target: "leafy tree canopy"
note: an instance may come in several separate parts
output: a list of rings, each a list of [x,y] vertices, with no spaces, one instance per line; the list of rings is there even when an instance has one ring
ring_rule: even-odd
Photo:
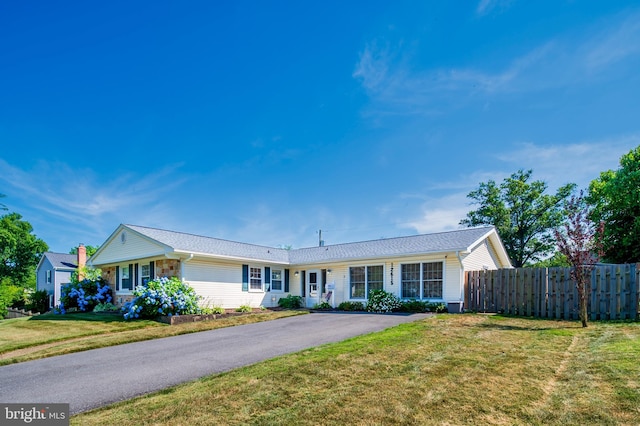
[[[86,245],[85,248],[87,257],[91,257],[98,250],[100,246],[98,246]],[[75,247],[69,251],[69,254],[77,254],[78,249],[79,248]]]
[[[520,170],[499,184],[492,180],[480,184],[478,189],[469,193],[468,198],[472,199],[474,204],[479,205],[478,209],[468,212],[466,218],[459,223],[471,227],[485,225],[495,226],[514,266],[521,267],[530,262],[534,262],[553,252],[555,248],[554,229],[562,223],[565,216],[562,202],[575,190],[576,184],[567,184],[558,189],[554,195],[545,194],[548,185],[541,180],[531,181],[532,170],[525,171]]]
[[[33,229],[30,223],[22,220],[22,216],[17,213],[10,213],[0,217],[0,280],[7,278],[17,285],[26,286],[32,279],[33,272],[43,252],[49,249],[47,244],[32,233]]]
[[[609,170],[601,173],[599,177],[590,183],[587,201],[593,207],[589,218],[595,223],[604,222],[604,233],[602,237],[602,243],[605,261],[613,263],[631,263],[640,261],[640,145],[621,157],[619,169],[615,171]]]

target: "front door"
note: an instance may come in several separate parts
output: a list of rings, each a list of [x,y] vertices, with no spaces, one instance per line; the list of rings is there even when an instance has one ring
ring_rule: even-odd
[[[309,309],[319,302],[320,290],[320,271],[317,270],[307,271],[307,289],[306,305]]]

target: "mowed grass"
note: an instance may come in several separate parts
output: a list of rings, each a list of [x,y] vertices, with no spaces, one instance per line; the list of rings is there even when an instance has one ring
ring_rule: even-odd
[[[14,319],[0,321],[0,365],[8,364],[58,355],[103,347],[219,328],[271,320],[304,313],[304,311],[267,311],[263,312],[229,317],[208,321],[181,324],[172,326],[148,320],[125,321],[121,315],[85,313],[58,315],[48,314],[35,317]]]
[[[509,425],[640,424],[640,323],[593,323],[583,330],[578,323],[465,314],[461,315],[443,315],[372,334],[278,358],[72,417],[71,424],[92,425],[116,424],[163,425],[255,424],[260,425],[305,424],[312,425],[389,425],[474,424]]]

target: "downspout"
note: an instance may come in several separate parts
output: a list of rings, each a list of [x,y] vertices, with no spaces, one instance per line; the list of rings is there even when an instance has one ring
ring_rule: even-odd
[[[180,262],[181,270],[180,274],[181,276],[181,280],[184,281],[184,264],[192,260],[194,256],[193,252],[192,254],[191,252],[188,257]]]
[[[460,250],[456,251],[456,256],[460,264],[460,297],[461,305],[465,304],[464,303],[464,265],[461,258],[460,254]],[[464,306],[460,306],[460,312],[462,312],[464,308]]]

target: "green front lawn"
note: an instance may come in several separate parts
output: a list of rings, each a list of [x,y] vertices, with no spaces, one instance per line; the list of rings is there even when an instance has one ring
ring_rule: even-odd
[[[467,314],[463,315],[444,315],[338,343],[323,346],[207,378],[73,417],[71,423],[88,425],[121,424],[151,425],[156,424],[192,425],[235,424],[281,425],[286,424],[353,424],[368,425],[493,424],[497,425],[530,424],[537,425],[640,424],[640,323],[593,323],[585,330],[578,323]]]

